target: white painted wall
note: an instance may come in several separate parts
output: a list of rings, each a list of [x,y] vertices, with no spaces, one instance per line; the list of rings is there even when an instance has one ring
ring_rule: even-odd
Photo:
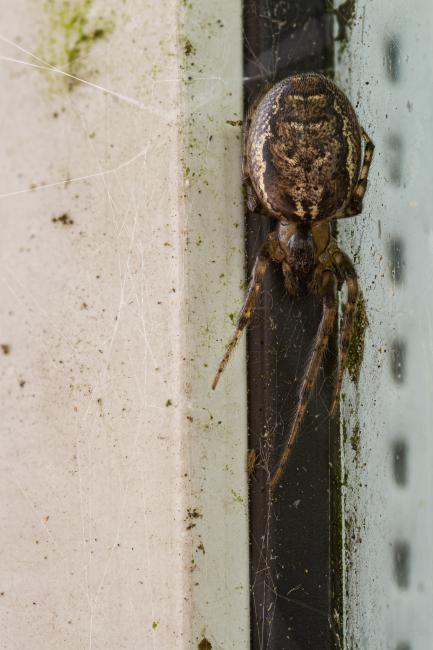
[[[206,638],[213,648],[248,648],[247,500],[244,467],[246,440],[244,349],[241,345],[217,394],[210,394],[212,376],[232,326],[229,315],[240,307],[243,275],[243,243],[238,130],[225,121],[241,119],[240,3],[219,0],[206,9],[206,2],[106,2],[76,3],[90,20],[83,28],[88,35],[102,25],[112,25],[105,37],[84,43],[72,70],[60,55],[66,39],[78,39],[53,22],[60,0],[50,3],[17,0],[3,7],[0,41],[1,108],[0,242],[0,299],[1,501],[0,645],[8,650],[64,648],[76,649],[195,648]],[[70,89],[64,71],[77,75]],[[50,56],[57,68],[46,65]]]

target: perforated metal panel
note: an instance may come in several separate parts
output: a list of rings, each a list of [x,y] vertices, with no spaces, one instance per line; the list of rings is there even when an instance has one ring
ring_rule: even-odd
[[[433,9],[429,0],[408,3],[375,1],[357,2],[355,23],[344,53],[337,60],[337,79],[353,100],[362,123],[377,145],[363,215],[340,224],[340,239],[354,259],[361,279],[369,325],[365,333],[365,351],[358,387],[347,380],[342,415],[345,475],[345,598],[346,648],[376,650],[424,650],[433,647],[433,563],[431,539],[433,530],[432,468],[433,464],[432,349],[433,281],[433,100],[432,61]]]

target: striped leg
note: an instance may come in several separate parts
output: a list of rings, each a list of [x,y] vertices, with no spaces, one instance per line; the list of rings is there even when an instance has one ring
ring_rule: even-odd
[[[262,281],[268,267],[270,258],[269,250],[270,246],[271,233],[262,248],[262,250],[255,262],[249,286],[243,307],[239,315],[234,335],[227,348],[224,356],[219,366],[212,384],[212,389],[216,388],[221,375],[224,370],[235,347],[243,331],[249,322],[252,315],[257,296],[260,290]]]
[[[301,386],[298,403],[291,429],[283,451],[278,462],[277,468],[271,480],[271,490],[276,488],[282,477],[303,422],[310,397],[316,381],[324,354],[328,346],[329,338],[332,333],[337,311],[336,292],[336,277],[332,271],[326,270],[322,276],[323,306],[323,313],[307,368]]]
[[[367,186],[369,172],[375,147],[372,141],[363,128],[362,130],[362,136],[365,142],[364,156],[359,179],[357,184],[353,192],[350,204],[349,205],[344,214],[345,217],[354,216],[362,212],[362,204]]]
[[[355,270],[348,256],[341,251],[337,251],[334,256],[334,263],[339,269],[347,285],[348,293],[340,335],[339,352],[339,360],[338,371],[330,413],[331,417],[335,415],[336,410],[339,400],[344,372],[347,362],[348,353],[352,335],[354,319],[359,292],[357,278]]]

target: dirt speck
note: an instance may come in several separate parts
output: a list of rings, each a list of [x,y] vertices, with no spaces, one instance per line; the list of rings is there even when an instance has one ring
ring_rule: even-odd
[[[195,519],[202,518],[203,516],[198,509],[194,508],[188,508],[187,511],[187,520],[188,524],[187,526],[187,530],[190,530],[196,526],[194,522]]]
[[[70,217],[68,213],[64,213],[57,217],[53,217],[52,220],[53,223],[61,223],[62,225],[69,226],[74,224],[74,220]]]

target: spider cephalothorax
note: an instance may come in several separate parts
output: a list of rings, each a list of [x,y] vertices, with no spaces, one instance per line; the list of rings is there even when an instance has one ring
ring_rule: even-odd
[[[285,260],[287,267],[287,271],[285,275],[289,283],[288,288],[291,286],[290,283],[291,276],[294,275],[299,284],[299,291],[294,291],[300,295],[307,292],[311,283],[316,260],[315,246],[311,228],[305,224],[301,224],[296,227],[295,231],[290,237],[287,243],[287,248],[285,256]]]
[[[244,128],[244,169],[248,208],[252,211],[258,210],[279,221],[277,227],[267,238],[255,263],[245,302],[238,320],[236,330],[217,371],[213,384],[215,388],[242,331],[249,322],[263,277],[271,260],[281,264],[287,290],[293,297],[313,293],[323,299],[323,314],[301,385],[298,403],[289,435],[271,482],[271,487],[275,488],[281,478],[300,429],[308,403],[337,316],[337,289],[344,281],[347,285],[347,300],[340,336],[340,359],[331,411],[332,416],[338,403],[351,336],[358,293],[357,277],[352,263],[331,235],[330,220],[358,215],[361,211],[374,145],[359,125],[354,110],[344,93],[332,82],[318,73],[292,75],[274,86],[251,109]],[[362,156],[362,138],[365,144]]]

